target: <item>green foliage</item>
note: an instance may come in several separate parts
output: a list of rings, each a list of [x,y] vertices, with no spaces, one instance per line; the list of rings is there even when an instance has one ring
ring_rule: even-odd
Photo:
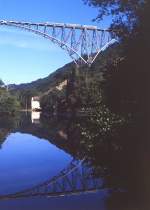
[[[83,0],[84,2],[90,6],[94,6],[94,7],[98,8],[98,15],[96,19],[94,20],[101,20],[106,16],[111,16],[112,18],[112,23],[113,23],[112,27],[120,30],[119,33],[121,36],[125,36],[127,33],[132,31],[134,27],[138,25],[141,20],[141,16],[142,16],[144,10],[147,9],[149,2],[149,0],[135,0],[131,1],[127,0],[128,1],[120,0]]]
[[[111,138],[117,136],[117,130],[122,127],[125,123],[125,119],[118,115],[112,113],[106,106],[102,105],[92,110],[86,121],[86,125],[82,124],[82,126],[79,126],[80,128],[82,139],[81,143],[87,151],[92,152],[96,147],[102,143],[107,143],[108,139],[113,139]]]
[[[43,95],[45,96],[41,97],[40,104],[41,107],[44,112],[52,112],[53,113],[54,112],[57,101],[57,95],[53,92],[47,95]]]
[[[1,88],[4,84],[5,83],[1,80],[3,79],[0,79],[0,86]]]
[[[149,103],[150,99],[149,94],[147,94],[150,87],[149,59],[150,43],[150,26],[149,22],[150,16],[150,3],[148,0],[140,1],[142,0],[129,1],[125,1],[121,0],[117,1],[111,0],[88,0],[84,2],[89,4],[98,8],[99,13],[97,18],[100,20],[103,17],[107,15],[113,15],[113,28],[118,30],[115,31],[122,39],[121,45],[122,49],[122,53],[114,63],[110,63],[106,68],[107,69],[104,73],[104,89],[105,101],[108,107],[114,112],[121,113],[129,113],[135,116],[147,116],[149,108]]]
[[[34,89],[24,89],[19,91],[19,95],[18,96],[19,100],[21,103],[21,107],[26,109],[30,109],[31,107],[31,98],[34,96],[38,96],[39,94],[37,90],[33,88]]]
[[[80,137],[78,137],[80,140],[80,145],[85,152],[92,153],[98,148],[100,144],[107,144],[108,140],[117,137],[118,130],[122,128],[126,124],[126,119],[118,114],[116,114],[109,110],[107,106],[105,105],[106,97],[103,86],[104,86],[104,80],[102,72],[98,69],[96,64],[95,70],[94,67],[84,72],[83,67],[76,78],[76,83],[74,96],[79,101],[78,106],[76,107],[79,113],[83,113],[85,117],[83,122],[77,122],[77,127]],[[114,143],[114,147],[118,148],[117,144]],[[70,90],[71,95],[73,90]],[[96,76],[100,74],[102,76]],[[73,129],[75,130],[75,126]]]
[[[3,88],[3,90],[1,87],[0,92],[0,112],[12,113],[18,110],[20,106],[20,104],[16,98],[16,97],[13,96]]]

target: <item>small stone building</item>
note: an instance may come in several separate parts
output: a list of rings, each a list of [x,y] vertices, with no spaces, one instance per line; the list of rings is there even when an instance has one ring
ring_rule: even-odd
[[[36,96],[34,97],[32,97],[31,100],[31,109],[34,110],[40,110],[41,109],[40,104],[40,97]]]

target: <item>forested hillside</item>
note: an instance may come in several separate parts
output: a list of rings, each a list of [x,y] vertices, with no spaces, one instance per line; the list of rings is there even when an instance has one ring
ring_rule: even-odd
[[[51,110],[52,106],[55,105],[57,100],[57,106],[62,100],[66,100],[67,95],[70,95],[73,89],[80,92],[75,96],[79,99],[78,94],[84,91],[84,93],[86,92],[84,88],[87,88],[87,86],[98,82],[102,83],[104,79],[103,75],[106,70],[107,72],[107,66],[118,61],[122,57],[121,52],[121,46],[116,43],[109,47],[99,55],[95,63],[89,68],[84,65],[77,69],[74,63],[72,62],[68,64],[57,70],[48,76],[42,79],[39,79],[30,83],[23,84],[17,85],[13,84],[9,85],[10,91],[18,97],[21,102],[23,108],[27,102],[30,108],[30,100],[32,96],[39,95],[42,99],[42,104],[43,109],[47,108],[47,111]],[[64,81],[68,82],[66,86],[62,86],[61,90],[58,88]],[[81,96],[84,98],[84,94]],[[77,87],[70,87],[75,86]],[[67,85],[67,90],[66,88]]]

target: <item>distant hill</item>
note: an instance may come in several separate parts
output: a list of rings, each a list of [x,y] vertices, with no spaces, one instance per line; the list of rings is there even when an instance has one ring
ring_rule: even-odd
[[[69,73],[73,68],[73,62],[72,62],[68,64],[67,64],[59,69],[52,73],[48,76],[42,79],[39,79],[35,81],[29,83],[25,83],[17,85],[15,84],[11,84],[9,85],[9,89],[12,91],[26,90],[35,89],[40,92],[42,93],[49,90],[51,88],[55,86],[59,85],[59,82],[60,83],[66,79],[67,79]]]
[[[17,85],[15,84],[11,84],[9,85],[9,89],[13,92],[18,92],[24,90],[35,90],[41,94],[42,94],[57,86],[67,79],[68,79],[69,76],[71,72],[75,66],[73,62],[72,62],[65,65],[54,72],[52,73],[48,76],[42,79],[39,79],[35,81],[28,83],[21,84]],[[103,71],[105,71],[108,64],[114,62],[120,53],[121,51],[121,49],[119,45],[115,43],[116,44],[114,44],[110,46],[98,56],[94,64],[91,66],[90,71],[92,71],[96,78],[102,79]],[[84,67],[80,68],[80,71],[84,71],[88,69],[87,68],[86,66],[82,66]]]

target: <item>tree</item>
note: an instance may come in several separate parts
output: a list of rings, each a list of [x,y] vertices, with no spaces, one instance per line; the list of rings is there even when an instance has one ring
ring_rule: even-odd
[[[121,46],[123,50],[122,56],[115,62],[107,66],[107,71],[105,71],[105,80],[104,87],[107,107],[116,112],[123,114],[127,113],[130,118],[129,122],[118,131],[117,130],[118,137],[116,138],[121,144],[121,153],[115,158],[114,154],[112,157],[117,164],[116,166],[112,165],[113,172],[123,178],[123,180],[127,182],[127,188],[130,193],[130,201],[131,199],[131,195],[138,196],[138,198],[142,207],[141,197],[144,201],[143,203],[149,206],[149,184],[148,186],[149,172],[147,166],[143,166],[147,160],[147,157],[144,159],[149,139],[149,118],[150,96],[149,92],[150,86],[150,73],[149,69],[150,61],[150,26],[149,22],[150,16],[150,0],[86,0],[86,3],[99,8],[99,12],[97,20],[101,20],[106,15],[113,15],[112,28],[119,30],[119,35],[121,38]],[[122,166],[124,167],[122,175],[120,173]],[[140,182],[146,179],[146,182]],[[112,209],[121,209],[116,207]],[[119,167],[119,171],[115,170]],[[119,199],[117,196],[117,204]],[[124,205],[122,209],[126,209]],[[109,158],[109,164],[111,161]],[[137,173],[138,169],[140,173]],[[112,138],[110,140],[112,143]],[[143,174],[143,177],[140,175]]]
[[[106,15],[111,15],[113,16],[111,28],[118,30],[114,31],[120,36],[121,44],[123,50],[122,57],[118,59],[118,61],[107,66],[107,70],[105,73],[105,93],[107,100],[107,105],[115,111],[128,112],[141,115],[146,116],[149,109],[150,98],[148,92],[150,85],[149,59],[150,43],[150,27],[149,23],[150,15],[150,1],[146,0],[126,0],[128,1],[120,0],[84,0],[84,2],[90,5],[98,8],[98,13],[97,20],[101,20]]]
[[[15,96],[9,95],[11,94],[4,89],[0,89],[0,112],[3,112],[12,113],[18,110],[20,106],[20,104],[16,98]]]
[[[126,30],[131,32],[136,26],[140,24],[142,19],[143,19],[143,13],[145,17],[146,16],[150,16],[149,11],[150,7],[149,6],[149,0],[124,0],[83,0],[85,3],[91,6],[97,7],[98,9],[98,15],[95,20],[101,21],[105,16],[111,16],[112,18],[112,27],[122,30],[123,33],[122,34],[121,32],[122,36],[125,31]],[[147,22],[148,24],[148,20],[147,18]]]
[[[0,79],[0,86],[1,88],[4,84],[5,83],[1,80],[3,79]]]
[[[24,89],[17,91],[19,92],[14,94],[18,97],[18,98],[21,104],[22,108],[29,109],[31,108],[31,98],[34,96],[38,96],[39,94],[37,90],[33,88],[34,89]]]

